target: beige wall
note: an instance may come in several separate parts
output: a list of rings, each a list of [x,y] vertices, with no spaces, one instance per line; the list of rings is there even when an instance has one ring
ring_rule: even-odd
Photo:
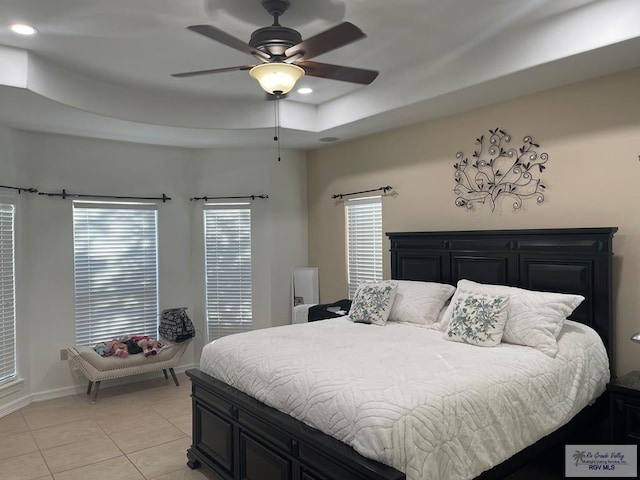
[[[629,71],[559,88],[465,113],[395,130],[310,152],[308,156],[309,264],[319,267],[321,302],[347,297],[343,204],[330,199],[333,193],[357,191],[391,185],[396,193],[383,199],[383,231],[417,231],[617,226],[619,230],[614,239],[615,360],[618,374],[640,369],[640,346],[629,341],[630,335],[640,329],[640,222],[638,218],[640,202],[640,68]],[[523,136],[530,135],[550,157],[542,179],[547,188],[543,205],[529,199],[519,211],[513,211],[510,201],[505,201],[492,213],[488,204],[471,213],[454,205],[454,173],[455,153],[461,151],[471,157],[475,139],[496,127],[504,128],[513,138],[511,145],[518,147]],[[389,277],[389,256],[385,255],[384,276]],[[384,251],[389,249],[385,237]]]

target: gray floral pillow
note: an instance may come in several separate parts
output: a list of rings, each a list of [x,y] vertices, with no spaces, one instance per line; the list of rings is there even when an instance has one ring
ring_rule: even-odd
[[[381,325],[385,325],[389,316],[395,297],[398,285],[394,282],[384,281],[374,283],[360,284],[356,290],[349,313],[350,319],[357,323],[363,323]]]
[[[444,337],[450,340],[481,346],[497,346],[501,341],[507,317],[507,311],[508,297],[498,297],[467,294],[458,297],[454,296],[451,320]]]

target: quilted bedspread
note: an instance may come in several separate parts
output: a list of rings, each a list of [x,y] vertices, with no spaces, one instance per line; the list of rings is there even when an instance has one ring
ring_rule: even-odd
[[[480,347],[444,340],[440,331],[405,324],[389,323],[385,326],[352,323],[346,317],[317,322],[265,329],[224,337],[205,346],[201,359],[202,371],[309,425],[350,445],[363,456],[382,462],[404,472],[409,480],[430,479],[469,479],[500,463],[564,424],[602,393],[609,378],[608,359],[598,335],[588,327],[567,320],[558,340],[559,352],[554,359],[535,349],[503,343],[496,347]]]

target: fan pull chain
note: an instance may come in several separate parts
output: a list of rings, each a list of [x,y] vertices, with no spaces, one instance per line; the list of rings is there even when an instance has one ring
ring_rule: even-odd
[[[281,159],[280,136],[280,126],[279,103],[279,96],[276,96],[274,103],[274,117],[275,121],[274,134],[273,140],[277,142],[277,158],[280,163]]]

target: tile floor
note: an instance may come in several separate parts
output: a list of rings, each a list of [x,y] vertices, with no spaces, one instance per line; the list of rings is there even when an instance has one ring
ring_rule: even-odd
[[[32,404],[0,419],[0,479],[5,480],[80,480],[92,478],[139,480],[219,480],[216,476],[205,471],[189,469],[186,465],[186,451],[191,442],[191,412],[190,383],[187,377],[183,374],[178,376],[180,387],[163,377],[111,388],[102,388],[96,404],[91,406],[86,395],[80,394]]]

